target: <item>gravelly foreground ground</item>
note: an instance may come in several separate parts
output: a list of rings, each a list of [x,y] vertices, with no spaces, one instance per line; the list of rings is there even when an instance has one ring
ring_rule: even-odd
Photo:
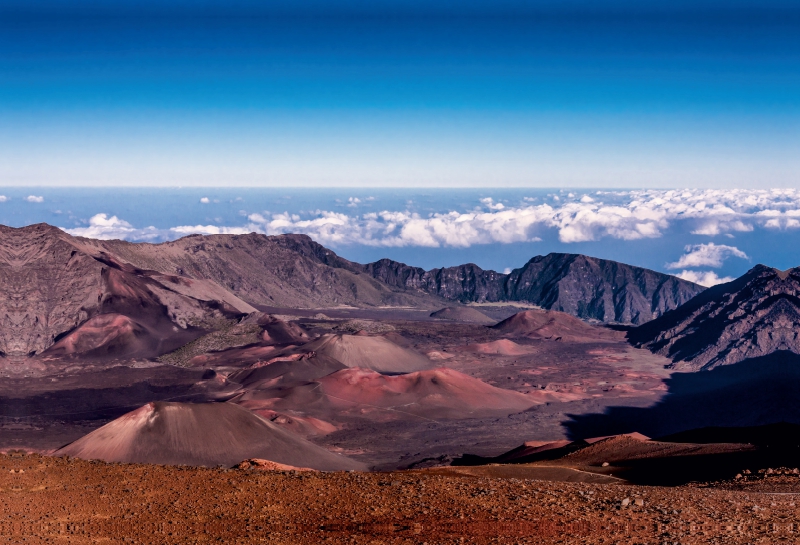
[[[78,460],[14,454],[0,457],[0,501],[2,505],[1,532],[5,543],[319,543],[682,543],[758,543],[795,542],[798,533],[796,496],[693,488],[660,488],[436,475],[422,472],[386,473],[327,473],[273,472],[94,463]]]

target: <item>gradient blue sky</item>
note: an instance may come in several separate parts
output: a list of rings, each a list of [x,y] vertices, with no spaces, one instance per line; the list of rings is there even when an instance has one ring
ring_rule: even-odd
[[[0,1],[0,184],[9,186],[56,185],[447,187],[789,187],[797,185],[800,161],[800,10],[794,2],[609,2],[423,1],[355,2],[92,1]]]

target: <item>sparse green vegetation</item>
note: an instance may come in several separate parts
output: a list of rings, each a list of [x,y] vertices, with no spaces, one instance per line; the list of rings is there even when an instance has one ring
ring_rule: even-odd
[[[190,360],[196,356],[212,351],[216,351],[234,347],[238,347],[259,342],[262,329],[256,324],[244,324],[233,321],[229,321],[216,330],[190,342],[176,350],[158,358],[159,362],[183,367],[187,367]]]

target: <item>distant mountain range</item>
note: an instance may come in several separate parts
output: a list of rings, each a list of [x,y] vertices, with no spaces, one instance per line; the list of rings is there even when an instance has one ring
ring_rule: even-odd
[[[429,271],[387,259],[364,265],[348,261],[304,235],[248,235],[191,236],[158,245],[112,241],[99,242],[109,251],[140,268],[213,280],[249,303],[274,306],[318,308],[337,305],[370,306],[408,306],[434,309],[442,306],[442,300],[466,303],[521,302],[568,313],[581,318],[609,322],[641,324],[681,305],[702,291],[703,287],[673,276],[616,262],[579,255],[554,253],[533,258],[523,267],[504,274],[469,264]]]
[[[48,350],[54,355],[86,354],[89,346],[100,356],[116,355],[149,357],[185,343],[220,321],[253,312],[256,305],[291,308],[373,307],[392,306],[434,310],[460,302],[522,302],[598,321],[642,324],[682,304],[704,290],[699,286],[662,273],[581,255],[553,254],[533,258],[523,267],[507,275],[483,270],[472,264],[427,271],[388,260],[362,265],[342,258],[303,235],[195,235],[158,245],[77,238],[44,223],[17,229],[0,226],[0,311],[4,326],[0,332],[0,351],[6,355],[33,356]]]
[[[643,324],[683,304],[704,290],[702,286],[665,274],[612,261],[575,254],[552,253],[545,256],[535,256],[522,267],[505,274],[484,270],[473,264],[427,271],[386,259],[362,266],[365,272],[391,286],[417,290],[446,299],[463,303],[506,302],[526,302],[551,310],[561,311],[581,318],[609,322]]]

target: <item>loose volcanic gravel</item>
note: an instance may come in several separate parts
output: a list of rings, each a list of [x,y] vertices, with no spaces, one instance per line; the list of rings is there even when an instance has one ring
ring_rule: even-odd
[[[0,457],[1,534],[5,543],[267,543],[519,543],[769,543],[796,538],[798,512],[794,495],[778,495],[690,488],[659,488],[433,475],[422,472],[365,473],[278,472],[113,464],[14,453]]]

